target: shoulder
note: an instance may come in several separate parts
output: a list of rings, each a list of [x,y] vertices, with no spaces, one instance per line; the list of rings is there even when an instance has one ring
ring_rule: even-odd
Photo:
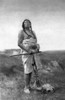
[[[36,33],[33,31],[32,30],[35,40],[36,38]]]
[[[35,36],[35,33],[32,29],[32,31]]]
[[[36,33],[33,31],[32,31],[34,36],[36,36]]]

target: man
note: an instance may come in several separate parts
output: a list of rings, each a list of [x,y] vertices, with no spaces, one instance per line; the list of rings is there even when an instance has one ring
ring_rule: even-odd
[[[32,29],[32,26],[30,20],[26,19],[25,19],[22,24],[22,26],[23,30],[21,30],[18,36],[18,45],[22,50],[22,52],[23,54],[26,53],[30,55],[23,55],[22,57],[23,64],[24,68],[24,73],[25,85],[24,92],[26,93],[30,93],[30,88],[29,90],[30,86],[31,76],[33,69],[33,63],[34,65],[33,57],[32,53],[40,51],[39,50],[39,45],[37,43],[37,39],[35,34]]]

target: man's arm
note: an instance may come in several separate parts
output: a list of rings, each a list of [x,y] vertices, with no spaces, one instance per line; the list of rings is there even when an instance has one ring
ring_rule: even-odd
[[[37,43],[37,38],[35,32],[33,30],[34,39],[35,37],[36,41]]]
[[[34,36],[34,37],[36,40],[37,43],[37,39],[35,32],[33,32]],[[41,45],[37,44],[37,48],[38,52],[40,48],[40,46]]]
[[[19,47],[27,52],[29,52],[29,50],[26,50],[28,49],[24,47],[23,44],[24,36],[22,31],[21,31],[18,36],[18,45]]]

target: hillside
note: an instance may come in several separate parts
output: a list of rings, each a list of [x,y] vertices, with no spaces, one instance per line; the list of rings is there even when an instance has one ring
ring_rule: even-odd
[[[56,51],[58,52],[54,51],[56,52],[52,51],[54,52],[41,52],[43,53],[36,55],[41,59],[40,61],[42,65],[42,68],[39,67],[38,74],[39,74],[39,78],[42,84],[46,83],[50,83],[52,85],[56,88],[54,93],[50,92],[52,93],[46,93],[42,91],[40,92],[41,91],[36,91],[32,90],[30,95],[26,95],[23,91],[24,86],[23,67],[22,63],[21,56],[17,56],[11,57],[7,55],[7,56],[3,54],[0,54],[0,96],[1,94],[0,100],[65,100],[65,69],[64,71],[65,67],[65,51],[60,51],[62,52]],[[34,78],[34,74],[33,72],[32,77],[31,83],[34,83],[35,77]]]

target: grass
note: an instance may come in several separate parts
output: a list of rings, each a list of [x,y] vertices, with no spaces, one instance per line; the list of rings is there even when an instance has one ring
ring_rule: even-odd
[[[40,59],[41,57],[41,62],[43,66],[43,67],[40,71],[39,69],[39,77],[41,82],[42,80],[42,84],[46,83],[50,83],[51,84],[55,87],[56,87],[55,91],[54,93],[50,92],[52,93],[45,93],[41,91],[42,92],[32,91],[30,91],[32,92],[28,95],[23,92],[24,84],[24,78],[23,67],[21,57],[12,57],[6,56],[1,54],[0,57],[0,100],[65,100],[65,70],[64,72],[65,67],[64,69],[65,63],[65,55],[64,57],[65,52],[59,53],[60,52],[56,52],[48,53],[50,52],[46,52],[44,53],[39,55]],[[55,60],[58,61],[58,62],[60,66],[55,70],[53,69],[55,68],[50,67],[53,71],[51,72],[46,69],[44,70],[44,65],[51,61],[51,60]],[[32,76],[32,80],[31,82],[33,83],[35,78],[34,76],[34,72]],[[49,73],[44,73],[45,70]]]

